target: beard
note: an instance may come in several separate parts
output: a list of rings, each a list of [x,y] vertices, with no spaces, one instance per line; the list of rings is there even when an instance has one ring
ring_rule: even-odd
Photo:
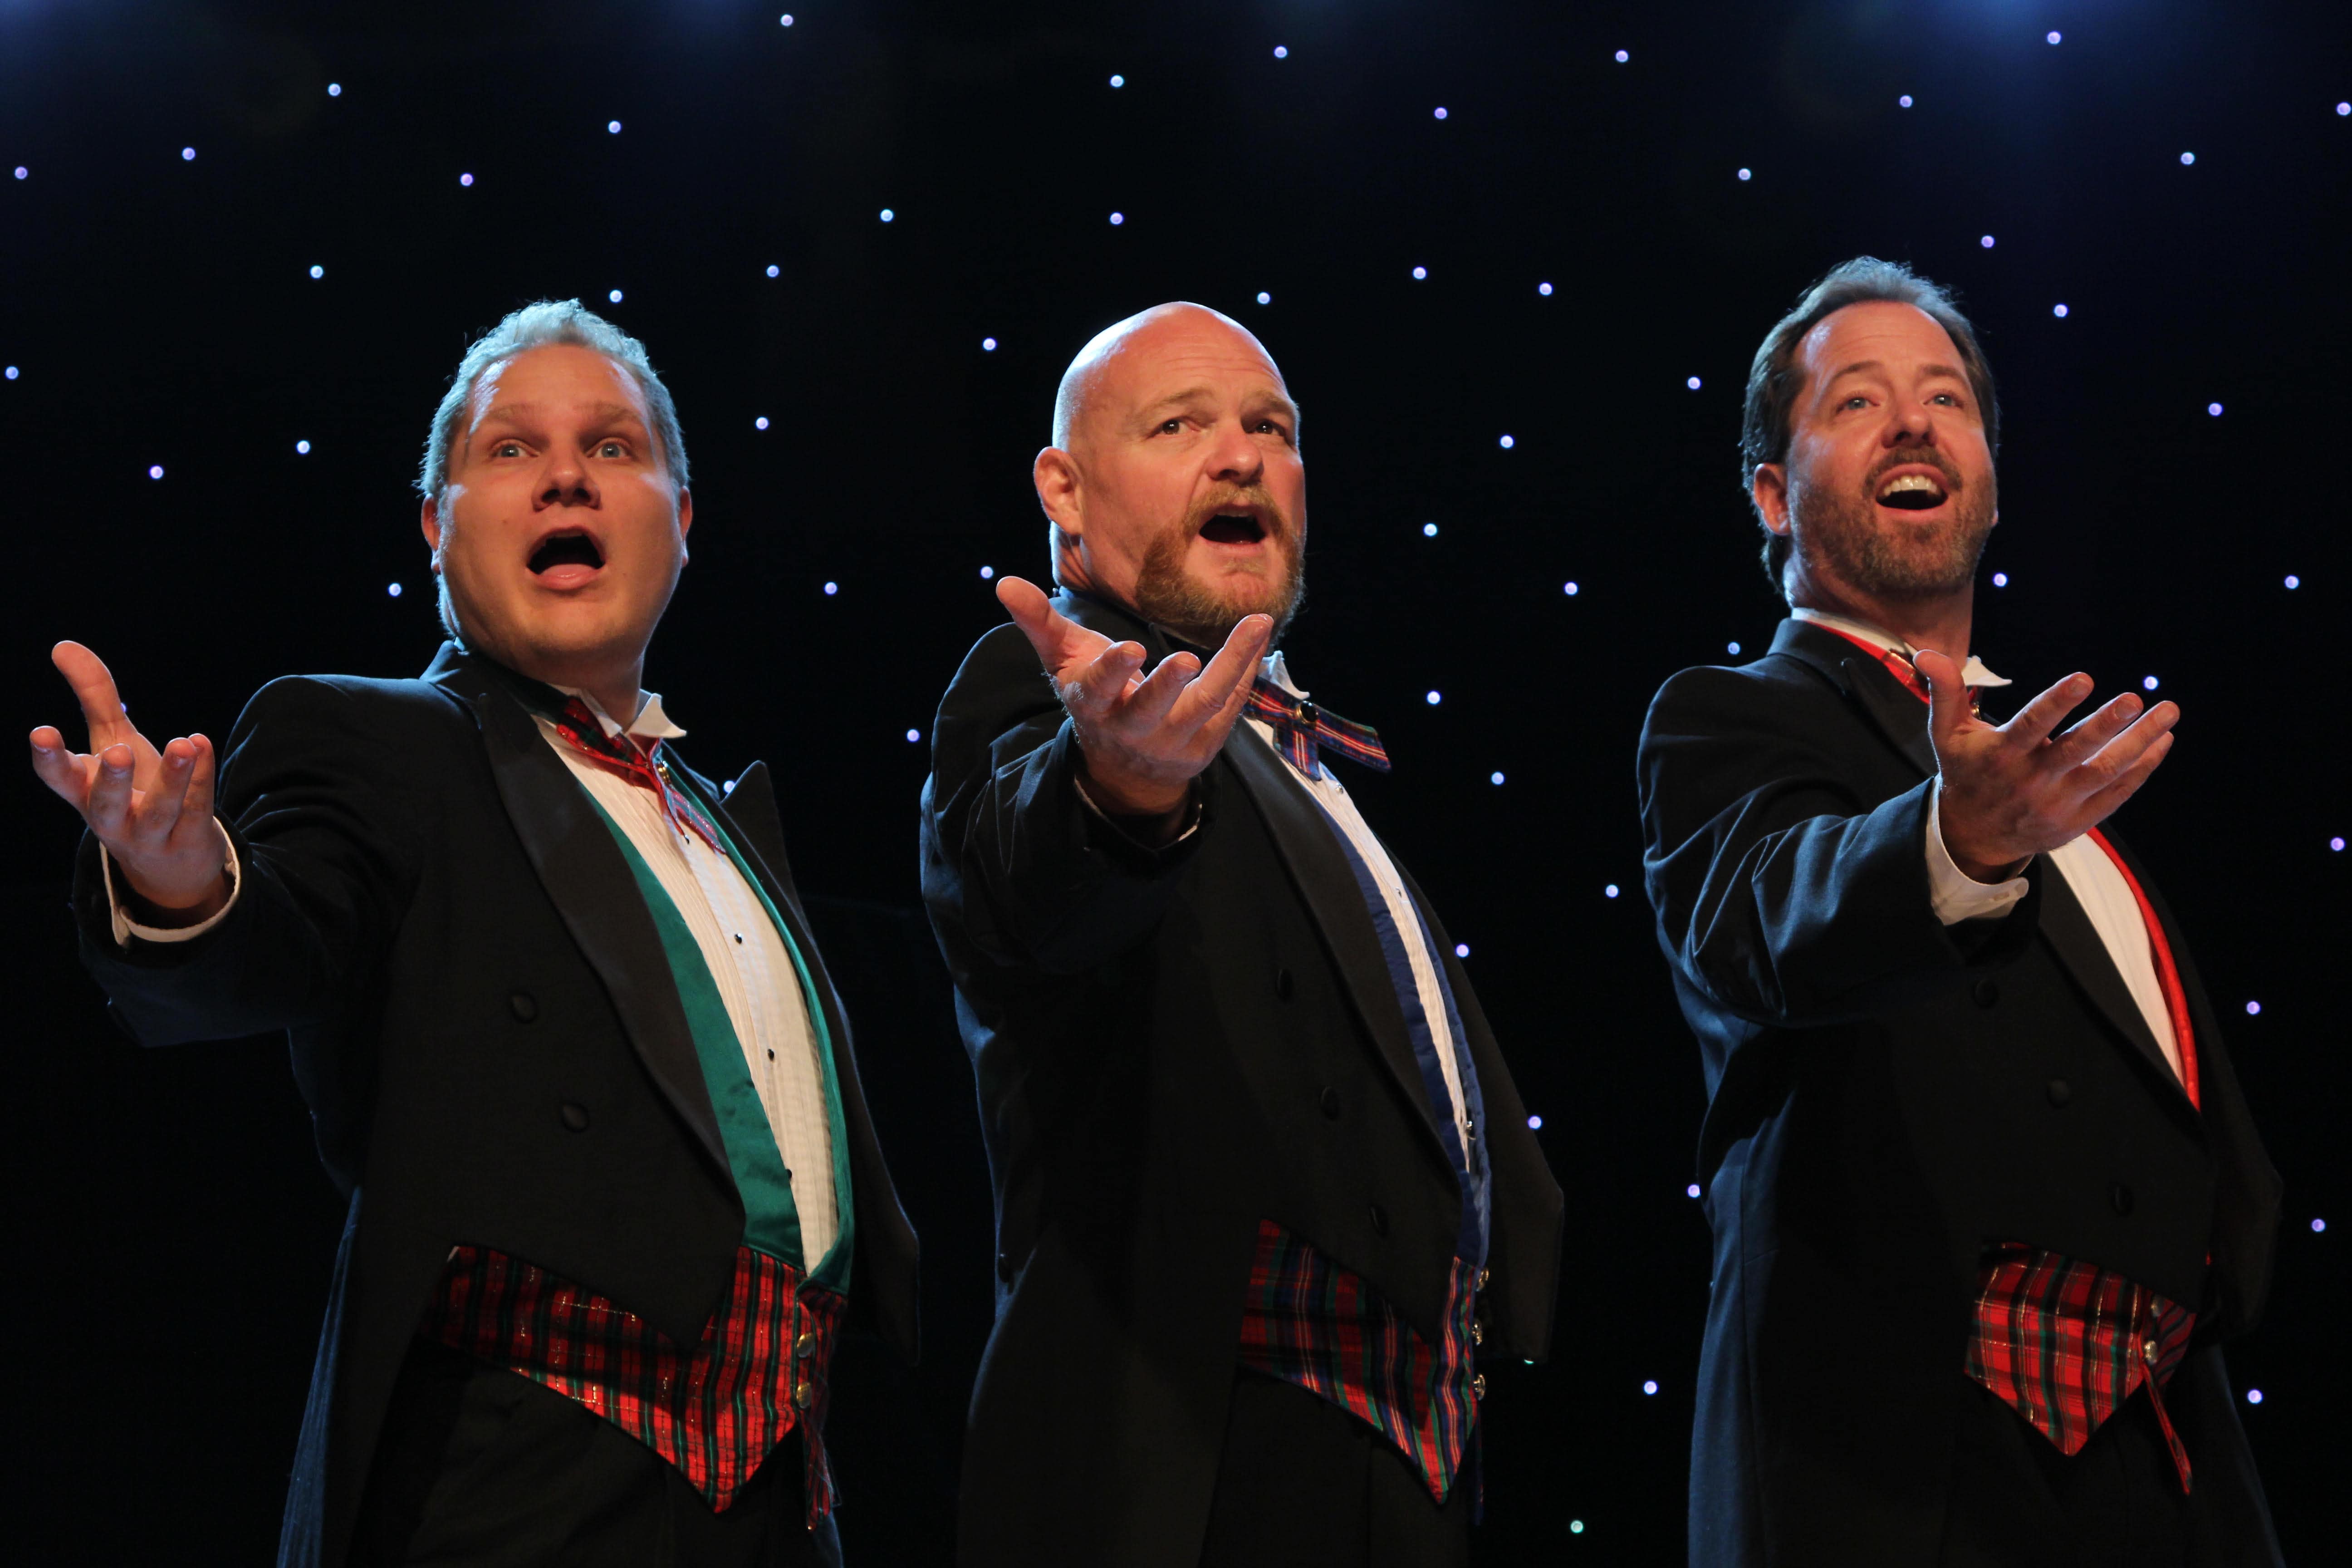
[[[1282,516],[1263,490],[1229,493],[1198,506],[1176,526],[1153,542],[1143,557],[1135,591],[1135,608],[1144,618],[1198,648],[1220,648],[1241,619],[1251,614],[1267,614],[1275,622],[1269,647],[1276,645],[1303,601],[1303,521]],[[1191,544],[1211,516],[1245,503],[1264,508],[1269,560],[1223,573],[1212,583],[1200,581],[1185,571]]]
[[[1938,597],[1958,592],[1970,583],[1996,516],[1997,490],[1990,470],[1980,489],[1965,485],[1950,461],[1931,447],[1893,451],[1878,463],[1854,497],[1803,486],[1792,497],[1795,550],[1802,563],[1826,566],[1833,578],[1875,597],[1900,599]],[[1904,524],[1891,531],[1880,519],[1874,497],[1883,474],[1908,463],[1937,468],[1948,497],[1948,516],[1932,525]]]

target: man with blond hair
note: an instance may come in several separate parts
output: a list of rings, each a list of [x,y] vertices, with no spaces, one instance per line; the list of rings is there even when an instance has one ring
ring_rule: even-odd
[[[1100,333],[1068,368],[1033,480],[1051,524],[1057,596],[1008,577],[999,594],[1013,617],[973,647],[940,704],[921,822],[925,898],[955,982],[996,1186],[998,1315],[973,1397],[962,1479],[961,1552],[967,1564],[1440,1565],[1465,1562],[1475,1500],[1482,1360],[1542,1357],[1550,1335],[1561,1201],[1488,1026],[1441,925],[1322,758],[1386,768],[1376,735],[1307,700],[1277,647],[1301,595],[1307,514],[1297,407],[1262,344],[1218,312],[1178,303],[1146,311]]]
[[[685,766],[661,699],[641,689],[646,647],[684,567],[693,510],[676,408],[637,342],[572,300],[518,310],[469,350],[433,421],[419,489],[448,640],[420,679],[289,677],[252,699],[219,761],[202,733],[153,745],[131,724],[107,667],[73,642],[55,651],[90,731],[87,754],[46,725],[31,734],[35,769],[87,822],[74,895],[85,960],[135,1038],[152,1046],[285,1029],[326,1169],[350,1205],[286,1512],[280,1563],[709,1565],[837,1563],[824,1431],[832,1349],[853,1310],[913,1355],[916,1247],[865,1111],[846,1023],[798,900],[764,764],[722,789]]]

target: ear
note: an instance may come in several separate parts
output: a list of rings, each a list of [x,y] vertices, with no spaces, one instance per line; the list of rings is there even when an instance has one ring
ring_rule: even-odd
[[[1791,528],[1787,486],[1787,473],[1785,464],[1769,463],[1758,465],[1751,478],[1751,500],[1767,530],[1781,537],[1789,537]]]
[[[693,507],[690,491],[682,489],[678,493],[677,503],[677,529],[682,545],[692,523]]]
[[[420,505],[420,528],[432,556],[432,568],[436,574],[439,573],[443,535],[436,498],[427,497]]]
[[[1083,537],[1083,488],[1077,467],[1069,453],[1049,446],[1038,453],[1033,465],[1033,481],[1042,507],[1050,521],[1074,540]]]

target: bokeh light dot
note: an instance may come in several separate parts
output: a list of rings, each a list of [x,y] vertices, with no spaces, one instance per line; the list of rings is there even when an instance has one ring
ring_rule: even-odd
[[[20,373],[19,367],[12,364],[5,367],[5,378],[9,381],[14,381],[19,378]]]
[[[778,265],[771,264],[765,269],[765,275],[772,279],[780,277],[781,269]]]
[[[2049,45],[2055,46],[2061,44],[2063,36],[2060,31],[2053,30],[2046,33],[2046,41]]]
[[[766,416],[757,416],[754,422],[755,429],[763,431],[769,428],[770,421]]]
[[[1702,1196],[1702,1188],[1698,1184],[1693,1183],[1686,1185],[1685,1192],[1686,1197],[1696,1200]]]
[[[1630,59],[1630,52],[1624,49],[1620,49],[1614,52],[1614,58],[1617,63],[1627,63]]]
[[[1584,1532],[1585,1527],[1584,1522],[1580,1519],[1570,1521],[1569,1528],[1570,1534],[1580,1534]]]
[[[2331,837],[2328,845],[2332,852],[2342,852],[2346,847],[2347,840],[2341,836]]]
[[[1621,889],[1617,884],[1611,883],[1605,886],[1603,891],[1605,899],[1615,900],[1620,896]]]
[[[1501,786],[1506,781],[1506,774],[1498,770],[1490,773],[1489,781],[1492,785]]]
[[[323,279],[323,266],[314,264],[309,268],[309,276],[314,279]]]
[[[2323,1217],[2315,1217],[2310,1223],[2310,1228],[2315,1233],[2324,1233],[2326,1229],[2326,1223]]]
[[[982,341],[982,346],[984,352],[993,352],[998,346],[998,341],[992,337],[984,337]]]
[[[2053,304],[2053,316],[2060,319],[2067,317],[2069,313],[2069,307],[2063,302]]]
[[[1444,121],[1447,117],[1447,110],[1442,106],[1434,109],[1433,113],[1433,118],[1439,121]]]
[[[622,302],[624,296],[623,290],[615,289],[609,291],[608,296],[608,301],[614,304]]]
[[[185,146],[181,151],[181,156],[184,161],[193,161],[196,155],[195,150],[191,146]]]
[[[1994,247],[1996,241],[1995,237],[1990,234],[1980,236],[1979,242],[1980,247],[1989,249]]]
[[[2284,584],[2286,589],[2293,590],[2298,588],[2300,584],[2299,575],[2288,574],[2284,580]]]
[[[1412,268],[1412,276],[1417,280],[1425,279],[1427,276],[1426,267],[1417,265]]]
[[[609,121],[606,128],[609,134],[619,134],[622,129],[622,123],[616,120]]]
[[[326,89],[329,97],[340,97],[342,90],[341,84],[330,82]]]
[[[2009,577],[2005,572],[1995,572],[1990,578],[1994,586],[1999,587],[2008,586]]]
[[[1515,439],[1511,435],[1506,434],[1499,437],[1499,447],[1507,450],[1515,447]]]
[[[2184,151],[2179,156],[2179,160],[2182,165],[2186,166],[2194,164],[2196,161],[2196,156],[2193,152]]]
[[[1425,702],[1432,706],[1439,705],[1442,701],[1442,693],[1435,689],[1432,689],[1425,693]]]
[[[1737,178],[1743,183],[1752,180],[1752,171],[1746,167],[1741,167],[1737,172]]]
[[[160,480],[164,475],[164,468],[160,465],[152,465],[147,471],[151,480]]]
[[[2148,675],[2143,679],[2142,683],[2144,689],[2151,691],[2158,689],[2159,683],[2158,678],[2153,675]]]
[[[295,444],[295,449],[299,455],[308,455],[311,449],[311,444],[306,439],[299,439]]]
[[[2248,1016],[2258,1016],[2262,1013],[2262,1005],[2258,1000],[2249,1000],[2244,1006]]]
[[[1114,74],[1108,78],[1108,85],[1115,89],[1123,88],[1125,81],[1123,75]]]
[[[2263,1392],[2258,1388],[2250,1388],[2246,1394],[2246,1399],[2249,1404],[2258,1405],[2263,1402]]]
[[[2220,417],[2223,412],[2223,405],[2218,402],[2208,404],[2206,411],[2210,416]]]
[[[896,215],[894,209],[886,207],[881,209],[878,216],[881,222],[887,224],[894,222]]]
[[[397,582],[392,582],[387,587],[388,596],[395,598],[402,596],[403,591],[403,585]]]
[[[1259,291],[1255,297],[1256,302],[1262,306],[1270,305],[1271,301],[1271,293],[1266,291]]]
[[[780,26],[789,28],[794,25],[794,17],[793,14],[782,14],[780,17]]]
[[[1470,954],[1470,947],[1465,943],[1457,943],[1454,949],[1454,953],[1457,959],[1466,959]]]
[[[905,739],[910,743],[919,742],[920,738],[919,729],[910,728],[905,731]]]
[[[1898,101],[1899,107],[1906,109],[1913,108],[1914,100],[1911,95],[1907,94],[1899,95]]]
[[[1538,294],[1545,297],[1550,296],[1554,290],[1551,283],[1548,281],[1541,281],[1538,287]]]
[[[1580,591],[1579,583],[1574,581],[1567,581],[1563,586],[1563,592],[1568,596],[1577,596]]]
[[[1542,1117],[1538,1114],[1531,1114],[1527,1117],[1527,1125],[1532,1131],[1539,1131],[1543,1124]]]
[[[1646,1395],[1655,1396],[1659,1390],[1659,1384],[1654,1380],[1645,1380],[1642,1386],[1643,1393]]]
[[[1422,531],[1425,537],[1435,537],[1439,531],[1439,526],[1434,521],[1423,523]]]
[[[993,567],[990,565],[982,565],[979,570],[979,574],[982,580],[992,580],[995,575]]]
[[[1695,375],[1686,378],[1685,384],[1688,389],[1693,391],[1701,390],[1702,381],[1700,377]]]
[[[14,177],[21,181],[28,178],[28,170],[26,166],[19,165],[14,168]]]
[[[1125,220],[1123,212],[1114,211],[1108,216],[1108,221],[1113,226],[1122,226]]]
[[[1276,46],[1272,52],[1274,57],[1277,59],[1286,58],[1288,54],[1286,47],[1282,46]]]
[[[1729,655],[1736,656],[1741,652],[1741,644],[1736,641],[1727,643],[1727,650]]]
[[[2340,101],[2336,105],[2335,111],[2339,117],[2352,117],[2352,100]]]
[[[823,592],[826,596],[835,596],[838,591],[838,585],[836,582],[827,581],[823,585]]]
[[[470,187],[474,182],[474,176],[469,173],[461,173],[458,183],[465,187]]]

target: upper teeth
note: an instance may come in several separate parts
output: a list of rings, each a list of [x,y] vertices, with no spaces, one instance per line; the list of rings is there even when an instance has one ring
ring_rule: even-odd
[[[1933,479],[1925,475],[1906,474],[1895,478],[1885,486],[1881,493],[1885,495],[1911,491],[1940,491],[1940,486]]]

